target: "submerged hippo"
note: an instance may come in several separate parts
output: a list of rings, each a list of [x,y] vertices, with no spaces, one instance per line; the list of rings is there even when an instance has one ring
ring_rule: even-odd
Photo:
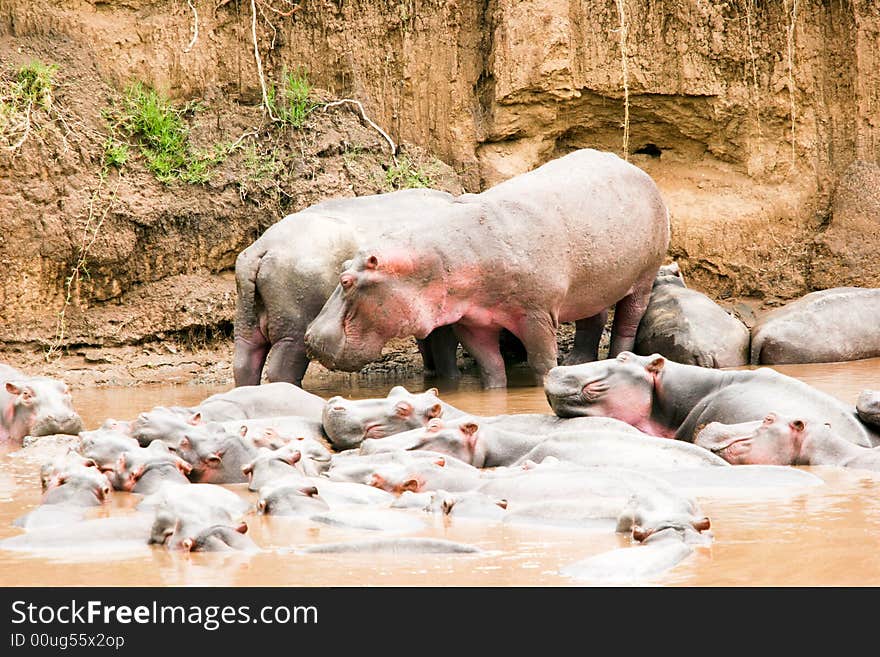
[[[860,419],[866,424],[880,430],[880,390],[862,390],[856,404],[856,408]]]
[[[830,423],[834,432],[844,440],[867,448],[880,443],[880,437],[859,420],[852,407],[804,383],[768,368],[744,371],[719,371],[668,361],[658,354],[643,357],[625,351],[616,358],[574,366],[559,366],[546,378],[545,391],[551,407],[560,416],[605,416],[622,420],[649,434],[692,442],[700,428],[711,422],[731,424],[762,419],[772,411],[809,420]]]
[[[732,367],[748,364],[750,336],[748,328],[739,320],[728,313],[705,295],[686,287],[677,263],[660,267],[653,285],[649,304],[638,328],[634,351],[640,354],[659,353],[676,362],[714,368]]]
[[[710,423],[697,434],[695,444],[710,450],[732,464],[807,465],[833,465],[880,471],[880,448],[865,448],[838,437],[827,423],[783,417],[771,412],[763,420],[734,424]]]
[[[411,189],[392,193],[324,201],[280,220],[237,257],[235,269],[238,292],[234,327],[235,335],[234,374],[236,386],[258,385],[270,350],[272,354],[266,374],[270,382],[282,381],[300,385],[309,363],[303,338],[308,325],[317,315],[335,288],[344,263],[356,253],[360,245],[389,227],[404,223],[420,224],[438,208],[445,207],[453,197],[448,193],[425,189]],[[459,373],[455,362],[457,341],[447,328],[438,330],[422,347],[425,362],[441,376],[455,377]]]
[[[26,435],[39,436],[58,434],[76,434],[83,429],[82,420],[73,408],[71,395],[66,384],[56,379],[38,376],[28,376],[5,364],[0,364],[0,441],[9,440],[21,442]]]
[[[279,416],[299,416],[314,420],[319,420],[326,400],[290,383],[279,382],[262,385],[243,386],[208,397],[191,411],[200,415],[201,420],[217,422]]]
[[[765,314],[752,329],[751,364],[814,363],[848,361],[880,356],[880,288],[866,288],[846,287],[814,292]]]
[[[306,346],[329,368],[353,371],[378,358],[385,343],[393,337],[425,337],[438,327],[452,324],[459,340],[478,363],[484,387],[505,387],[506,375],[499,347],[500,329],[507,329],[524,344],[532,370],[542,376],[557,364],[556,330],[560,322],[577,321],[572,361],[595,360],[607,308],[617,303],[610,347],[612,355],[632,348],[639,322],[650,297],[651,285],[667,249],[669,237],[668,214],[657,187],[646,173],[612,154],[587,149],[578,150],[480,193],[447,198],[444,202],[418,209],[431,220],[429,225],[402,223],[364,243],[339,277],[339,284],[306,331]]]
[[[402,386],[394,386],[385,398],[376,398],[356,400],[347,400],[339,396],[330,398],[324,408],[322,418],[324,430],[333,446],[340,450],[355,448],[366,439],[381,438],[425,425],[432,419],[440,417],[457,417],[464,413],[441,401],[436,388],[432,388],[423,393],[411,393]]]
[[[627,424],[608,418],[577,418],[544,422],[533,421],[543,417],[529,414],[522,424],[516,422],[517,415],[483,418],[478,416],[463,416],[449,420],[433,419],[426,426],[397,434],[388,438],[367,440],[362,443],[360,453],[365,455],[402,450],[406,451],[427,450],[449,455],[478,468],[513,465],[538,446],[554,437],[571,433],[584,436],[618,434],[622,432],[635,435],[637,440],[643,437],[650,438]]]

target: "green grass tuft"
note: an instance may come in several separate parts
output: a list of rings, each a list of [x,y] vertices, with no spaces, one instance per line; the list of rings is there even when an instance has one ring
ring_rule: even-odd
[[[33,60],[28,64],[21,67],[15,74],[11,96],[12,101],[18,108],[23,108],[29,105],[43,109],[49,109],[52,104],[52,93],[54,86],[54,77],[58,69],[58,65],[50,64],[45,64],[37,60]]]
[[[390,165],[386,171],[386,185],[393,190],[398,190],[414,188],[422,188],[433,187],[435,184],[429,173],[420,168],[405,155],[401,155],[395,162]]]
[[[189,141],[189,128],[185,120],[186,116],[198,110],[198,104],[190,103],[178,107],[160,93],[141,84],[135,84],[128,88],[116,108],[105,114],[111,127],[111,135],[105,144],[105,167],[114,166],[121,167],[130,157],[128,145],[117,136],[136,141],[148,169],[163,183],[169,184],[175,181],[197,184],[209,182],[216,167],[222,163],[235,148],[233,144],[219,143],[206,150],[194,150]]]
[[[302,127],[307,117],[318,105],[309,98],[312,88],[308,80],[306,72],[301,70],[291,71],[283,70],[280,85],[270,84],[267,90],[267,103],[272,114],[279,122],[298,128]]]

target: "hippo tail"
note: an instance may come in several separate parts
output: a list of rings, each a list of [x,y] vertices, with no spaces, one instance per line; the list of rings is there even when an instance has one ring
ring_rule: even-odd
[[[260,326],[259,308],[262,304],[257,286],[257,279],[262,259],[266,250],[253,250],[249,248],[242,251],[236,259],[235,272],[237,295],[234,328],[235,345],[234,368],[235,386],[259,384],[263,367],[270,345]]]

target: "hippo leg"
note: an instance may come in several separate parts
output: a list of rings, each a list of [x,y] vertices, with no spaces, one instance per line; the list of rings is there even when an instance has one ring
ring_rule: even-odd
[[[639,324],[649,302],[655,272],[650,277],[646,277],[636,282],[632,292],[618,301],[615,307],[615,312],[611,336],[611,342],[608,357],[613,359],[623,351],[630,351],[634,349],[635,339]]]
[[[598,360],[598,353],[599,343],[607,320],[608,312],[606,309],[596,315],[586,318],[577,321],[573,347],[563,361],[563,365],[575,365]]]
[[[527,316],[515,334],[522,342],[526,349],[528,363],[535,373],[542,378],[553,368],[557,366],[557,355],[558,347],[556,339],[556,323],[548,316]]]
[[[454,328],[455,334],[464,347],[476,361],[480,369],[482,384],[484,388],[494,388],[505,387],[507,382],[504,362],[500,352],[499,343],[499,329],[495,328],[472,327],[456,324]]]
[[[259,331],[255,330],[250,338],[240,335],[236,336],[234,342],[234,357],[233,368],[235,386],[242,386],[259,385],[264,364],[271,345]]]
[[[428,338],[416,340],[418,349],[422,359],[423,367],[423,371],[425,375],[431,376],[435,375],[435,367],[434,358],[428,340],[430,336],[429,334]]]
[[[271,357],[267,367],[267,381],[272,382],[285,382],[300,386],[310,362],[306,354],[306,348],[302,336],[298,338],[283,337],[272,345]]]
[[[441,326],[430,333],[424,341],[426,349],[430,354],[434,372],[437,377],[453,380],[460,378],[461,374],[456,361],[458,341],[452,326]]]

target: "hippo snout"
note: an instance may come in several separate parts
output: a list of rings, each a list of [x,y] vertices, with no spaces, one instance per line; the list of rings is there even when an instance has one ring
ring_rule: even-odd
[[[42,436],[56,434],[63,434],[76,435],[83,431],[84,427],[82,420],[78,414],[75,413],[63,416],[58,416],[50,415],[40,419],[35,422],[31,430],[31,435],[38,436]]]

